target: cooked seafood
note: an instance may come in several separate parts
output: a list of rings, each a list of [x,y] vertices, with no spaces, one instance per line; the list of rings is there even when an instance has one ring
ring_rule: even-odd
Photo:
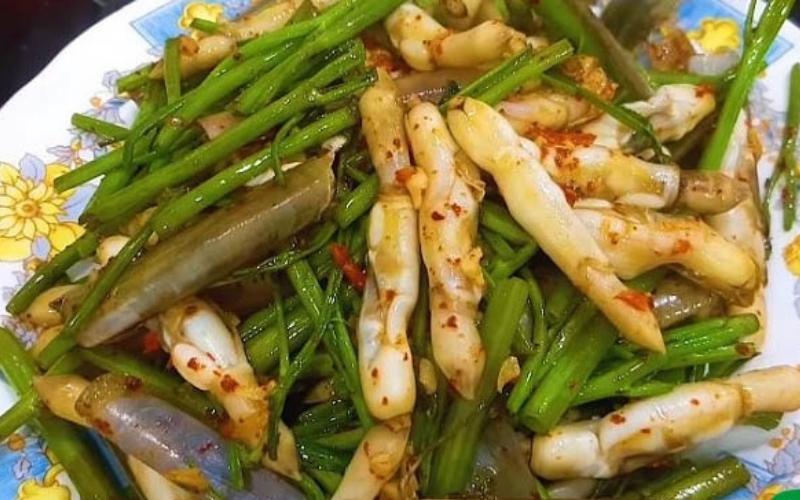
[[[371,413],[378,418],[384,420],[408,413],[413,409],[416,391],[413,367],[407,336],[409,320],[417,301],[419,282],[419,246],[416,228],[417,216],[411,197],[402,180],[405,176],[413,175],[414,169],[410,160],[397,88],[386,73],[380,71],[378,83],[362,95],[360,106],[363,118],[363,129],[373,162],[380,179],[379,195],[371,213],[367,239],[369,267],[362,309],[358,326],[359,362],[362,387]]]
[[[482,253],[477,244],[479,206],[484,188],[476,167],[456,145],[449,133],[444,119],[434,105],[425,103],[416,106],[408,112],[406,124],[416,162],[425,177],[424,188],[419,217],[419,234],[430,287],[430,325],[433,353],[437,363],[450,384],[465,398],[472,399],[483,369],[485,356],[477,326],[478,307],[484,292],[485,285],[480,266]]]
[[[496,62],[527,47],[525,35],[498,21],[487,21],[464,32],[453,32],[442,26],[424,10],[409,2],[402,5],[386,19],[385,26],[393,45],[400,53],[407,64],[416,70],[429,71],[439,67],[444,68],[457,68],[479,66]]]
[[[489,106],[478,101],[466,99],[460,108],[448,112],[448,123],[457,142],[478,165],[492,174],[513,216],[535,239],[578,288],[589,296],[627,338],[650,349],[661,351],[664,347],[657,321],[649,307],[640,307],[626,298],[642,294],[626,287],[612,271],[608,259],[570,207],[562,190],[549,177],[541,164],[541,151],[535,144],[517,135],[507,121]]]
[[[794,411],[800,407],[800,371],[797,367],[782,366],[745,373],[719,382],[702,382],[684,385],[665,395],[629,404],[599,420],[586,421],[559,426],[548,433],[534,438],[530,465],[535,473],[549,479],[562,479],[582,477],[604,478],[647,465],[667,454],[679,452],[697,443],[711,439],[726,432],[745,417],[759,411]]]
[[[120,283],[101,307],[92,323],[81,332],[79,341],[89,347],[106,341],[142,320],[164,309],[179,300],[196,292],[245,264],[256,260],[276,247],[296,230],[316,221],[331,199],[333,184],[332,173],[330,169],[331,157],[324,157],[310,161],[286,174],[286,186],[269,184],[245,194],[240,202],[231,207],[221,209],[196,225],[148,253]]]

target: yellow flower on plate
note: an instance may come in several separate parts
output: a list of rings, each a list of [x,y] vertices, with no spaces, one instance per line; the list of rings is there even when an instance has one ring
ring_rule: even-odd
[[[81,235],[84,229],[76,223],[63,221],[59,218],[66,213],[64,206],[71,193],[57,193],[53,185],[54,179],[69,169],[63,164],[51,164],[46,166],[44,178],[40,183],[22,175],[19,170],[8,164],[0,163],[0,261],[20,261],[32,255],[34,239],[40,236],[46,238],[50,242],[51,253],[59,252]]]
[[[760,492],[756,498],[759,500],[772,500],[776,495],[780,493],[784,490],[783,486],[779,485],[773,485],[767,487]]]
[[[735,50],[739,48],[741,41],[740,28],[738,24],[732,19],[721,18],[717,19],[709,18],[702,21],[699,29],[686,33],[690,39],[696,41],[707,53],[716,53],[723,52],[727,50]]]
[[[17,500],[71,500],[71,492],[68,487],[59,483],[57,476],[63,472],[63,466],[57,464],[50,468],[46,473],[41,483],[33,479],[28,480],[19,485],[17,492]]]
[[[784,249],[784,259],[788,269],[791,273],[797,276],[800,276],[800,234]]]
[[[191,24],[194,19],[200,19],[218,23],[223,18],[223,8],[221,5],[204,2],[191,2],[185,7],[182,15],[179,20],[179,27],[185,30],[190,28]]]

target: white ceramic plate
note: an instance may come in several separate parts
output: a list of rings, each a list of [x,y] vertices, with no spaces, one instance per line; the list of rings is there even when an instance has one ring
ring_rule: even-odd
[[[45,259],[72,242],[81,231],[75,220],[90,196],[92,188],[82,188],[57,196],[51,185],[54,177],[103,153],[92,137],[70,128],[69,116],[76,111],[99,115],[103,119],[129,125],[137,109],[133,104],[113,94],[116,77],[158,56],[164,39],[177,35],[195,16],[214,19],[218,16],[235,17],[250,6],[250,0],[138,0],[85,32],[70,44],[34,79],[0,109],[0,310],[29,275],[30,265],[37,259]],[[734,452],[745,460],[753,475],[751,485],[732,496],[739,498],[769,498],[779,492],[800,487],[800,412],[786,416],[778,430],[768,433],[750,428],[737,430],[707,447],[705,453]],[[775,225],[772,232],[773,253],[769,265],[768,316],[769,335],[763,353],[749,364],[752,368],[800,361],[800,241]],[[46,445],[29,431],[21,430],[0,447],[0,499],[23,498],[77,498],[60,466],[48,455]],[[766,152],[759,167],[762,180],[770,174],[781,139],[790,65],[800,60],[800,29],[787,25],[770,53],[770,67],[752,95],[751,105]],[[747,0],[685,0],[680,12],[680,23],[702,48],[739,47],[741,38],[738,26],[743,21]],[[8,315],[0,315],[0,321],[29,343],[34,336]],[[5,384],[0,383],[0,412],[10,406],[16,397]]]

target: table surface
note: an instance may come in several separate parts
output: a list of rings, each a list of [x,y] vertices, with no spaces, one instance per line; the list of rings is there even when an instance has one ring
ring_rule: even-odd
[[[2,67],[6,69],[4,76],[0,80],[0,103],[4,103],[22,86],[33,77],[69,42],[93,24],[127,4],[133,0],[0,0],[0,9],[3,13],[0,32],[0,42]],[[793,18],[800,23],[800,1],[794,8]]]

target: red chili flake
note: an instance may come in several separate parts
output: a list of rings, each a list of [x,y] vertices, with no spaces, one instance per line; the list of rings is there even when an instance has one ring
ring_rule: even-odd
[[[457,322],[457,318],[453,315],[452,315],[447,319],[446,326],[452,328],[457,328],[458,324]]]
[[[381,401],[382,405],[388,405],[388,398],[385,396],[384,396]]]
[[[330,252],[334,262],[342,271],[345,277],[351,285],[359,291],[363,291],[366,284],[366,272],[352,260],[346,247],[340,244],[335,243],[330,245]]]
[[[111,426],[108,422],[102,419],[93,419],[93,426],[102,434],[110,437],[113,433]]]
[[[371,372],[371,376],[374,378],[378,378],[379,374],[379,372],[377,368],[373,368]]]
[[[621,300],[636,310],[645,312],[652,310],[653,307],[651,295],[645,293],[629,290],[618,294],[615,298]]]
[[[415,172],[414,168],[410,167],[404,167],[395,172],[395,180],[400,184],[405,185],[411,178]]]
[[[690,401],[691,404],[695,406],[699,406],[700,405],[700,401],[698,399],[694,398],[693,397]]]
[[[132,391],[136,391],[141,388],[143,384],[142,380],[136,377],[132,376],[126,376],[124,380],[124,385],[127,390]]]
[[[715,90],[713,86],[707,85],[700,85],[696,87],[696,97],[701,98],[707,95],[715,95]]]
[[[236,380],[229,375],[225,374],[220,382],[220,386],[224,391],[229,393],[235,391],[239,384]]]
[[[450,207],[453,212],[457,217],[460,216],[463,210],[461,206],[456,203],[451,203]]]
[[[649,428],[644,428],[639,431],[644,434],[649,434],[651,433],[651,429]]]
[[[562,146],[564,147],[591,146],[594,142],[596,138],[594,134],[582,132],[570,131],[560,131],[544,128],[534,125],[527,131],[527,135],[538,142],[542,142],[549,146],[558,147]]]
[[[384,293],[385,300],[391,302],[397,295],[396,291],[392,289],[387,289]]]
[[[672,255],[681,255],[686,253],[692,250],[692,244],[687,240],[683,239],[679,239],[674,243],[672,250]]]
[[[196,357],[191,357],[187,363],[187,366],[191,369],[195,371],[198,371],[203,368],[203,364],[202,366],[198,361]]]
[[[432,211],[431,218],[435,221],[440,221],[445,219],[445,216],[439,212],[438,211],[434,211],[433,213]]]
[[[626,422],[626,418],[622,415],[617,413],[615,413],[610,416],[610,421],[615,424],[619,425],[624,423]]]
[[[214,447],[214,443],[210,441],[209,441],[200,446],[197,451],[200,454],[204,454],[209,451]]]
[[[143,354],[153,354],[161,351],[161,345],[160,338],[159,334],[155,331],[151,330],[144,334],[142,338],[142,350]]]
[[[566,186],[562,186],[562,190],[564,193],[567,202],[572,208],[579,198],[578,194],[572,187]]]

